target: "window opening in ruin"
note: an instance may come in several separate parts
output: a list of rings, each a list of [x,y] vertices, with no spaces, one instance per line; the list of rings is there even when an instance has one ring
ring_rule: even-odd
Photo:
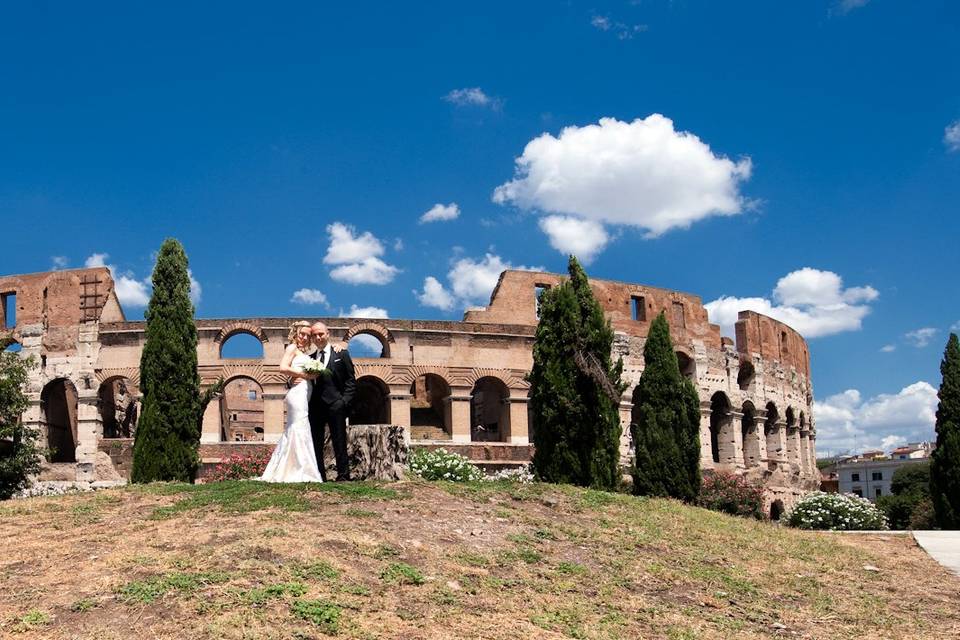
[[[684,304],[680,302],[672,302],[673,324],[673,328],[680,329],[685,329],[685,315]]]
[[[391,419],[390,394],[389,389],[384,382],[374,376],[363,376],[357,378],[355,395],[349,418],[349,425],[374,424],[390,424]]]
[[[782,501],[778,499],[772,502],[770,509],[770,521],[779,521],[785,511],[784,506]]]
[[[441,376],[427,373],[417,377],[410,386],[410,411],[411,439],[426,440],[450,439],[452,432],[452,406],[450,400],[451,391],[448,383]]]
[[[509,433],[510,410],[509,405],[509,389],[500,379],[492,377],[483,377],[477,381],[471,392],[471,441],[505,441]]]
[[[738,387],[744,391],[748,391],[755,380],[755,369],[752,363],[748,362],[742,362],[739,369],[737,379]]]
[[[81,317],[82,321],[87,322],[96,321],[98,318],[98,312],[101,305],[101,292],[100,285],[105,283],[101,281],[98,274],[86,274],[81,277],[80,303]]]
[[[348,341],[348,349],[352,358],[382,358],[385,351],[385,348],[379,337],[373,334],[359,333]]]
[[[133,438],[135,434],[139,408],[137,402],[138,392],[129,379],[120,377],[108,379],[101,384],[98,392],[99,408],[104,438]]]
[[[263,441],[264,409],[261,384],[250,378],[242,377],[237,377],[228,381],[220,398],[220,440],[224,442],[235,441],[243,442],[254,441]]]
[[[760,457],[759,438],[757,433],[756,416],[756,412],[753,404],[749,402],[745,402],[742,406],[742,413],[741,426],[743,461],[747,468],[758,465]]]
[[[766,410],[767,416],[764,425],[764,431],[766,442],[767,460],[773,460],[782,459],[782,447],[780,443],[778,420],[779,422],[779,414],[775,404],[771,402],[766,405]]]
[[[676,354],[679,370],[682,376],[691,380],[695,380],[696,376],[696,364],[693,359],[683,352],[677,350]]]
[[[539,319],[540,311],[541,298],[544,292],[550,288],[550,286],[546,284],[535,284],[535,298],[536,314]]]
[[[785,331],[781,331],[780,337],[781,347],[781,357],[786,358],[789,354],[787,334]]]
[[[645,296],[631,296],[632,308],[632,319],[635,321],[646,321],[646,313]]]
[[[13,329],[16,325],[16,292],[10,292],[8,293],[0,294],[0,310],[2,310],[4,319],[3,328],[8,329]]]
[[[722,457],[724,462],[729,462],[732,457],[731,453],[732,439],[730,431],[732,422],[732,415],[729,400],[723,392],[716,392],[711,399],[710,429],[712,458],[714,463],[720,463]]]
[[[264,359],[264,354],[263,345],[259,339],[252,334],[244,332],[238,332],[227,337],[223,342],[220,349],[220,359]]]

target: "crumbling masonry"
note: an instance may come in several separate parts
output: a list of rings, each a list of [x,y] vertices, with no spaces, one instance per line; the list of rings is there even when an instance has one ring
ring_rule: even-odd
[[[643,368],[643,345],[651,320],[665,311],[683,374],[694,381],[701,400],[701,467],[732,470],[764,484],[774,516],[790,505],[801,492],[818,487],[808,348],[802,337],[787,325],[752,311],[740,312],[734,340],[720,335],[697,296],[635,284],[593,279],[591,285],[615,331],[614,357],[623,356],[628,387],[621,401],[624,461],[629,462],[629,428],[634,390]],[[466,312],[463,321],[383,320],[324,318],[334,339],[360,348],[355,339],[376,341],[380,357],[355,357],[359,389],[351,424],[391,423],[403,426],[414,444],[452,447],[491,468],[530,459],[526,374],[532,366],[532,343],[537,320],[536,293],[560,283],[562,275],[505,270],[486,308]],[[31,402],[23,421],[41,431],[53,452],[44,477],[81,481],[113,480],[129,475],[129,454],[139,406],[139,364],[146,324],[126,321],[108,269],[94,268],[0,277],[0,348],[17,348],[38,361],[27,389]],[[199,370],[204,385],[223,377],[228,383],[224,396],[209,405],[203,419],[201,455],[209,464],[229,453],[275,442],[283,429],[286,379],[277,371],[291,319],[287,318],[197,319]],[[237,359],[223,357],[223,345],[239,335],[258,342],[262,357]]]

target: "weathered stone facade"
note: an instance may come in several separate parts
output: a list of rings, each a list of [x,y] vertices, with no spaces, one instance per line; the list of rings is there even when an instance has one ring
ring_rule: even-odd
[[[798,492],[818,486],[808,349],[804,339],[787,325],[754,312],[740,312],[735,339],[720,336],[719,326],[711,324],[699,297],[670,290],[604,280],[590,282],[616,333],[614,356],[623,356],[628,389],[621,402],[624,458],[628,458],[633,391],[643,369],[642,349],[650,322],[662,310],[667,316],[683,374],[693,379],[701,399],[702,468],[730,469],[765,483],[771,500],[789,506]],[[537,320],[536,291],[558,285],[562,275],[509,270],[503,273],[487,308],[467,311],[463,321],[387,320],[324,318],[334,339],[345,344],[362,333],[377,339],[383,347],[381,358],[356,358],[358,393],[352,424],[392,423],[406,428],[407,437],[426,445],[457,446],[489,467],[529,458],[526,372],[532,367],[532,343]],[[138,408],[139,362],[146,324],[125,321],[108,269],[96,268],[0,277],[0,313],[15,299],[15,323],[0,315],[0,347],[15,342],[39,361],[28,390],[32,403],[24,419],[60,445],[51,471],[92,480],[108,452],[124,449],[103,444],[130,435]],[[283,431],[286,379],[277,371],[291,319],[287,318],[197,319],[199,372],[204,385],[222,377],[232,385],[220,401],[211,402],[204,416],[201,454],[213,462],[229,440],[275,442]],[[262,346],[262,358],[224,359],[223,345],[238,333],[253,336]]]

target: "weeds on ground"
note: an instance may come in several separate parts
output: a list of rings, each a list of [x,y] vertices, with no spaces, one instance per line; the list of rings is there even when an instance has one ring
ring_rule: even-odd
[[[418,586],[424,584],[425,579],[418,569],[405,563],[392,563],[381,571],[380,576],[383,581],[388,584],[397,584],[401,585],[406,584]]]

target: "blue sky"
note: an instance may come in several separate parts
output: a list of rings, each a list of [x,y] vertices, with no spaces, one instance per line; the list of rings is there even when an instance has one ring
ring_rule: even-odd
[[[956,245],[960,223],[960,8],[956,3],[873,0],[735,3],[645,0],[612,2],[369,3],[361,5],[202,3],[156,5],[19,3],[6,8],[0,28],[0,215],[4,220],[3,274],[108,263],[124,281],[127,317],[137,318],[154,251],[167,235],[185,243],[200,290],[198,316],[331,315],[347,312],[421,318],[459,318],[464,306],[484,302],[493,272],[503,265],[564,269],[564,248],[591,257],[590,275],[690,291],[702,296],[722,324],[740,300],[787,318],[810,339],[821,451],[930,438],[940,356],[949,328],[959,322]],[[329,254],[331,231],[351,240]],[[419,220],[434,208],[434,222]]]

